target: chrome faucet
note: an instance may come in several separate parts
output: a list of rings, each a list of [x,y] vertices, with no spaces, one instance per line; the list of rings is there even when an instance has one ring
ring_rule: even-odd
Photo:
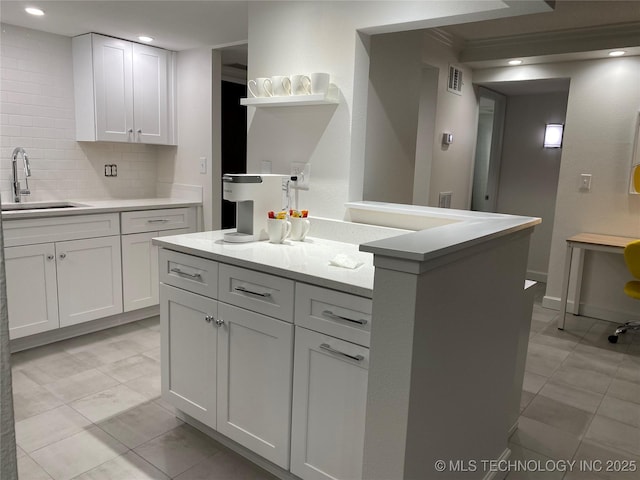
[[[25,151],[22,147],[16,147],[12,154],[12,168],[13,176],[12,187],[14,198],[14,202],[18,203],[21,202],[21,195],[28,195],[31,193],[29,189],[27,177],[31,176],[30,164],[28,157]],[[18,179],[17,164],[17,158],[20,153],[22,155],[25,175],[25,188],[21,189],[20,183]]]

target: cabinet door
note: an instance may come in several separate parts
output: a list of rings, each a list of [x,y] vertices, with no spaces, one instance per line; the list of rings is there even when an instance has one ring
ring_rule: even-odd
[[[296,326],[295,341],[295,365],[293,389],[291,472],[305,480],[350,479],[362,479],[362,469],[369,354],[369,349]]]
[[[161,347],[162,395],[163,399],[182,411],[212,428],[216,428],[216,349],[217,329],[214,319],[217,319],[217,301],[180,289],[162,284],[160,288]]]
[[[125,312],[159,304],[158,290],[159,282],[158,265],[159,261],[158,247],[152,244],[152,238],[157,237],[190,233],[192,229],[187,228],[158,232],[153,232],[125,235],[121,236],[122,250],[123,297],[123,307]]]
[[[93,35],[93,60],[96,118],[96,140],[125,142],[134,140],[133,131],[134,124],[133,113],[133,82],[132,59],[132,44],[126,41],[98,35]]]
[[[219,317],[224,323],[218,330],[218,371],[217,430],[286,470],[289,466],[291,381],[292,375],[292,357],[293,325],[282,321],[226,304],[219,303]]]
[[[5,248],[5,259],[10,337],[13,339],[54,329],[59,327],[56,279],[55,250],[53,243],[12,247]]]
[[[157,237],[159,232],[148,232],[136,234],[125,235],[121,236],[122,248],[123,298],[124,312],[158,304],[158,247],[152,244],[152,238]]]
[[[168,65],[168,51],[144,45],[133,44],[133,72],[135,141],[150,144],[168,144],[168,92],[167,87]]]
[[[88,239],[78,240],[56,243],[58,293],[60,320],[60,326],[68,326],[120,313],[123,311],[122,296],[121,255],[120,236],[111,236]]]

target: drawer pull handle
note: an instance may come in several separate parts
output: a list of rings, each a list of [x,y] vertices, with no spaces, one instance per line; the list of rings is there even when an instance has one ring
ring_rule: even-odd
[[[346,317],[334,314],[333,312],[328,310],[323,310],[322,314],[333,319],[337,319],[346,321],[360,325],[365,326],[368,322],[368,320],[362,319],[353,319]]]
[[[151,224],[158,223],[166,223],[170,221],[167,219],[154,219],[152,220],[147,220],[147,223],[153,223]]]
[[[267,298],[267,297],[271,297],[271,293],[270,292],[266,292],[262,293],[252,291],[245,288],[246,287],[238,286],[240,287],[235,287],[235,290],[244,293],[262,297]]]
[[[170,271],[176,273],[176,274],[185,276],[193,278],[202,279],[202,277],[200,273],[191,273],[185,272],[175,267],[170,269]]]
[[[351,355],[332,348],[329,344],[324,343],[320,345],[320,349],[324,350],[333,354],[340,355],[355,361],[360,362],[364,360],[364,356],[360,355]]]

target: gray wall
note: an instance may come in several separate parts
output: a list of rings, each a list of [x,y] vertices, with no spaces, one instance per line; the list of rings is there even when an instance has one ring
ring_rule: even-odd
[[[529,277],[536,280],[546,281],[554,220],[555,206],[562,149],[546,149],[542,147],[545,123],[564,123],[566,114],[568,94],[563,92],[555,93],[514,96],[508,97],[505,121],[504,137],[497,206],[497,212],[540,217],[544,222],[535,228],[531,240],[528,265]]]

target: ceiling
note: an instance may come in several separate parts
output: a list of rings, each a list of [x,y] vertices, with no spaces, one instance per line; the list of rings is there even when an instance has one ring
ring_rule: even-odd
[[[51,0],[0,0],[0,20],[5,23],[67,36],[73,36],[89,32],[97,32],[135,41],[141,33],[155,38],[154,45],[176,51],[206,46],[232,45],[245,42],[248,36],[248,1],[188,0],[175,1],[161,0],[112,1],[90,0],[63,1]],[[582,59],[606,56],[609,47],[617,42],[622,46],[633,45],[628,53],[640,56],[640,0],[557,0],[554,11],[550,12],[448,26],[435,29],[441,35],[460,48],[461,61],[474,68],[484,68],[502,65],[505,58],[520,56],[526,59],[525,63],[536,63]],[[246,42],[244,46],[229,48],[223,55],[224,64],[246,64]],[[41,7],[47,14],[43,17],[34,17],[23,12],[26,5]]]
[[[0,19],[4,23],[67,36],[74,36],[90,32],[101,33],[129,40],[138,41],[137,37],[142,34],[155,38],[153,45],[177,51],[206,46],[214,46],[247,41],[248,1],[156,1],[152,0],[132,1],[81,1],[32,0],[26,1],[0,0]],[[37,18],[24,12],[25,6],[35,6],[45,11],[45,16]]]

